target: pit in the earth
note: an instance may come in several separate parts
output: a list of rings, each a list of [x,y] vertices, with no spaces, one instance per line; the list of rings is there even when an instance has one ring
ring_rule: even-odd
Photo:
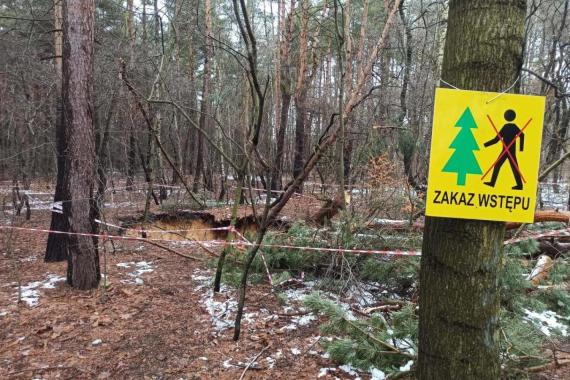
[[[122,220],[122,227],[125,228],[124,233],[125,236],[141,237],[152,239],[171,240],[175,241],[188,240],[204,241],[217,240],[225,240],[228,234],[228,230],[222,228],[229,227],[231,223],[231,219],[217,219],[213,214],[202,211],[178,211],[170,213],[151,214],[146,221],[141,218],[131,218]],[[243,235],[248,235],[257,232],[258,226],[256,219],[253,215],[247,215],[236,219],[235,229]],[[273,223],[272,227],[285,230],[289,227],[288,223],[281,221]]]

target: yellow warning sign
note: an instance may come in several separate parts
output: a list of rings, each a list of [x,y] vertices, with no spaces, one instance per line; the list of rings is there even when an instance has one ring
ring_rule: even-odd
[[[522,222],[532,222],[535,210],[545,97],[447,89],[436,89],[426,204],[426,215],[470,219]]]

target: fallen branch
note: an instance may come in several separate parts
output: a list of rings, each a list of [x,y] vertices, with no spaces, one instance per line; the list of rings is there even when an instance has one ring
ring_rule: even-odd
[[[412,224],[407,220],[376,219],[371,221],[367,225],[367,227],[380,229],[401,230],[411,229],[414,230],[423,230],[424,226],[424,222],[415,222]],[[536,210],[533,223],[546,222],[562,222],[560,223],[570,224],[570,212],[566,211],[550,210]],[[511,222],[506,224],[506,229],[510,230],[518,228],[524,224]]]
[[[200,261],[204,261],[204,259],[184,254],[170,248],[161,244],[148,240],[143,241],[149,244],[160,248],[177,255],[185,258]]]
[[[567,224],[570,224],[570,212],[561,211],[555,210],[537,210],[535,212],[534,219],[533,223],[546,222],[559,222]],[[515,229],[519,227],[523,224],[521,223],[515,223],[511,222],[506,224],[506,230]]]
[[[269,345],[268,345],[261,350],[245,368],[240,377],[239,380],[242,380],[244,377],[247,371],[256,361],[269,347]]]
[[[388,305],[383,305],[372,307],[367,308],[362,310],[361,312],[367,315],[368,315],[374,312],[378,312],[395,311],[402,309],[402,305],[396,304],[386,304]]]

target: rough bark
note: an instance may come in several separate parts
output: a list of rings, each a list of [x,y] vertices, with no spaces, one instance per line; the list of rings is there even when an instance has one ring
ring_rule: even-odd
[[[497,335],[499,304],[498,276],[501,267],[505,223],[428,217],[425,225],[420,280],[420,306],[418,379],[423,380],[434,379],[499,379],[500,369]],[[443,61],[442,79],[462,89],[490,91],[501,91],[511,85],[517,77],[521,66],[526,2],[522,0],[451,0],[449,8],[448,26]]]
[[[64,216],[68,222],[69,231],[73,233],[90,233],[94,231],[93,212],[92,202],[95,172],[95,141],[93,121],[93,82],[94,0],[66,0],[64,4],[63,105],[63,116],[65,127],[65,137],[67,144],[64,179],[65,189],[71,200],[63,203]],[[97,288],[100,278],[98,253],[94,239],[90,237],[71,235],[68,240],[68,283],[75,288],[84,289]]]
[[[61,82],[62,76],[62,53],[63,41],[62,24],[63,0],[54,0],[54,30],[55,64],[57,79],[56,104],[56,157],[57,171],[56,184],[54,198],[54,204],[68,198],[64,191],[63,173],[65,173],[65,161],[64,157],[66,149],[66,145],[64,135],[65,127],[63,121]],[[45,262],[58,262],[67,260],[67,236],[60,234],[49,234],[44,259]],[[51,217],[50,230],[55,231],[63,231],[67,230],[67,223],[62,213],[56,212],[52,212]]]
[[[301,12],[301,21],[299,41],[299,56],[297,78],[294,95],[295,101],[295,109],[296,113],[295,130],[294,156],[293,161],[293,177],[297,177],[302,173],[305,157],[307,108],[306,100],[307,98],[307,70],[308,48],[308,37],[309,3],[304,0],[300,2]],[[297,191],[302,192],[302,185]]]

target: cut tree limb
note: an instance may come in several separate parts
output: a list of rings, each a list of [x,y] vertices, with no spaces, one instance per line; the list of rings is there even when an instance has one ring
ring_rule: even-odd
[[[375,229],[382,229],[401,230],[405,229],[422,230],[424,227],[424,223],[420,221],[414,222],[411,226],[408,220],[375,219],[371,221],[367,224],[367,227]],[[533,223],[546,222],[558,222],[567,224],[570,224],[570,211],[546,210],[536,210]],[[507,231],[520,227],[522,223],[509,222],[506,226]]]
[[[536,210],[534,218],[534,223],[545,222],[559,222],[567,224],[570,224],[570,212],[553,210]],[[515,229],[521,226],[523,223],[513,223],[511,222],[506,225],[507,230],[511,229]]]

